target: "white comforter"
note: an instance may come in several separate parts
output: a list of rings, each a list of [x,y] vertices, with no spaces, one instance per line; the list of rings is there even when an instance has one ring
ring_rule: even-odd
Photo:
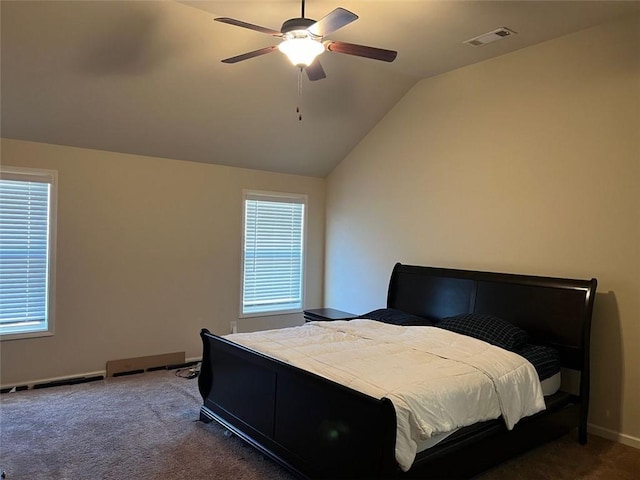
[[[395,407],[397,419],[396,458],[402,470],[407,471],[415,458],[418,443],[435,435],[479,422],[503,416],[509,430],[522,418],[542,410],[545,406],[538,376],[532,365],[520,356],[476,339],[433,327],[403,327],[361,319],[351,321],[311,322],[303,326],[261,332],[226,335],[227,339],[347,386],[373,397],[390,399]]]

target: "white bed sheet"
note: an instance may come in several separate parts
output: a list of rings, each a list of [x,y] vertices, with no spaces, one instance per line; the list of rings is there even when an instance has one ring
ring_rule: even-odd
[[[402,470],[409,470],[419,448],[434,437],[454,431],[461,427],[502,416],[509,430],[523,417],[533,414],[545,408],[540,382],[533,366],[520,356],[476,339],[434,327],[402,327],[369,320],[360,319],[351,321],[311,322],[303,326],[260,332],[226,335],[227,339],[342,384],[376,398],[389,398],[393,403],[397,416],[396,458]]]

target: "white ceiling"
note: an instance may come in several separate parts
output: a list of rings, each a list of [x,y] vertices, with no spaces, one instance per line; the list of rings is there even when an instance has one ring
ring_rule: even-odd
[[[272,36],[212,21],[215,16],[227,16],[278,30],[285,19],[300,16],[300,1],[1,1],[1,124],[3,137],[313,176],[326,176],[418,80],[512,51],[639,11],[640,2],[592,1],[374,1],[306,0],[306,16],[319,19],[339,5],[359,15],[359,20],[330,35],[330,39],[397,50],[399,58],[391,64],[329,52],[320,57],[328,78],[311,83],[303,76],[301,98],[298,94],[298,71],[278,52],[231,65],[220,63],[221,59],[278,43]],[[500,27],[509,27],[519,34],[483,47],[471,47],[461,42]],[[296,106],[301,105],[304,121],[297,121]]]

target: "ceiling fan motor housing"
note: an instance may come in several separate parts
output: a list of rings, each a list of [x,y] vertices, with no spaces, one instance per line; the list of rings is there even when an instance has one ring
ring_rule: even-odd
[[[282,35],[292,31],[301,30],[305,30],[316,22],[316,20],[305,18],[294,18],[287,20],[282,24],[281,31]],[[309,33],[310,37],[313,34]]]

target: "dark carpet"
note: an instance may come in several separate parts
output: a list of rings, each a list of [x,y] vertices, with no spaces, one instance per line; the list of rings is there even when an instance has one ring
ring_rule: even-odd
[[[204,424],[198,421],[201,400],[197,388],[197,380],[178,378],[173,371],[159,371],[83,384],[4,394],[0,395],[0,466],[7,474],[7,480],[159,479],[166,480],[231,479],[248,480],[269,479],[292,480],[293,476],[234,436],[228,436],[216,423]],[[591,436],[585,448],[568,436],[542,447],[481,475],[481,479],[593,479],[636,480],[640,471],[640,450]]]

